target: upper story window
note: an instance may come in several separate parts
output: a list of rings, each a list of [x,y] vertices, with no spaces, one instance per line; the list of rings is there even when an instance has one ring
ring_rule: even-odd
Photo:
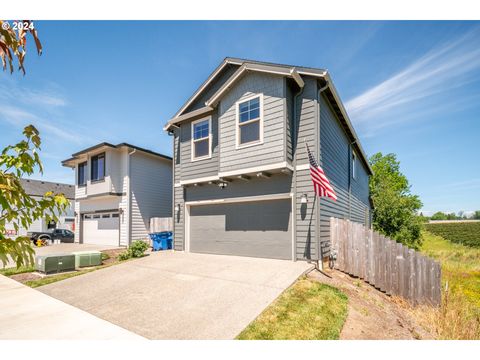
[[[103,180],[105,176],[105,155],[104,153],[92,157],[91,160],[91,179],[92,181],[96,181]]]
[[[356,179],[356,163],[357,159],[356,155],[354,151],[352,151],[352,178],[355,179]]]
[[[86,185],[87,179],[87,162],[85,162],[78,165],[78,178],[77,180],[78,186],[82,186]]]
[[[237,116],[237,148],[258,144],[263,142],[263,95],[256,95],[248,99],[237,102],[237,110],[236,108]]]
[[[191,153],[192,161],[204,159],[211,157],[211,117],[206,119],[202,119],[192,122],[192,134]]]

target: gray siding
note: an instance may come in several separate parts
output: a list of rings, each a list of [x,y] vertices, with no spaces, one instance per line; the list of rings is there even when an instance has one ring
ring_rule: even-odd
[[[285,109],[286,119],[286,154],[287,160],[290,164],[293,160],[293,146],[292,142],[293,132],[293,101],[294,95],[292,91],[291,87],[288,81],[284,78],[285,94],[286,97],[285,101],[286,111]]]
[[[174,224],[174,249],[178,251],[184,250],[184,241],[185,225],[184,221],[185,217],[184,194],[184,187],[174,187],[174,206],[180,205],[180,213],[174,210],[173,214]]]
[[[221,136],[220,145],[221,150],[220,163],[220,171],[222,172],[257,166],[272,164],[284,161],[286,157],[285,148],[285,94],[284,79],[278,76],[256,73],[248,73],[223,97],[219,105],[219,127]],[[236,150],[236,102],[256,94],[263,94],[263,144],[256,145]]]
[[[181,165],[180,144],[180,130],[175,129],[174,131],[173,150],[173,154],[174,176],[174,183],[178,183],[181,179]]]
[[[148,155],[137,153],[131,155],[130,164],[131,198],[131,241],[148,237],[150,217],[168,217],[172,216],[172,166],[171,162]]]
[[[351,162],[350,142],[344,130],[326,99],[322,96],[320,100],[320,135],[321,159],[320,163],[326,175],[334,187],[338,198],[336,202],[327,198],[321,198],[320,215],[320,242],[323,256],[328,256],[330,244],[330,217],[334,217],[348,219],[368,225],[369,210],[370,208],[368,198],[368,175],[364,165],[357,157],[357,178],[352,180],[351,171]]]
[[[318,259],[319,254],[317,250],[317,239],[318,201],[315,197],[308,168],[307,170],[297,170],[295,173],[296,186],[295,190],[296,196],[296,253],[297,259]],[[315,150],[317,125],[317,118],[318,120],[316,94],[317,88],[316,81],[305,77],[305,86],[302,95],[298,97],[297,102],[296,134],[297,140],[293,141],[298,145],[295,152],[296,164],[299,165],[308,164],[308,157],[304,140],[308,142],[311,150],[316,154]],[[303,194],[307,194],[308,204],[301,204],[301,198]]]
[[[201,95],[185,109],[184,113],[187,113],[196,110],[205,106],[205,102],[222,86],[225,81],[232,76],[239,67],[239,65],[228,64],[222,71],[207,87]]]
[[[249,181],[236,180],[228,184],[226,188],[222,189],[216,185],[212,184],[211,185],[207,184],[195,187],[193,186],[188,186],[185,191],[185,195],[186,201],[196,201],[216,199],[231,198],[266,195],[290,193],[292,181],[291,175],[277,174],[268,179],[254,178]]]
[[[181,180],[185,180],[218,175],[218,158],[219,154],[218,139],[218,120],[216,114],[212,114],[212,137],[211,142],[212,154],[211,158],[194,161],[192,161],[192,149],[191,145],[192,133],[192,122],[186,122],[181,125],[180,163],[181,171]]]

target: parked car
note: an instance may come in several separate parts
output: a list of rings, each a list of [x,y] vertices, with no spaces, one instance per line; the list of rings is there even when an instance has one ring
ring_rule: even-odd
[[[27,234],[34,243],[38,240],[56,240],[58,239],[62,242],[69,243],[74,243],[74,234],[72,231],[65,229],[55,229],[44,232],[28,232]]]

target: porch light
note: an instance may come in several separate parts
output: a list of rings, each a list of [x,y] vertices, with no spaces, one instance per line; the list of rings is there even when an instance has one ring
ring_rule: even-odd
[[[301,198],[301,203],[304,204],[308,203],[308,201],[307,194],[303,194]]]
[[[176,215],[177,214],[181,213],[180,212],[181,207],[180,204],[177,204],[175,208]]]

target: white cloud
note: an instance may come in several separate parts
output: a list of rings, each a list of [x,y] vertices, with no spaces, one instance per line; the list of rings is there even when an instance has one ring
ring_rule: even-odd
[[[419,100],[450,91],[454,88],[462,86],[476,79],[471,76],[473,72],[480,69],[480,30],[477,27],[454,41],[446,43],[433,49],[405,68],[387,79],[347,102],[346,107],[351,118],[367,132],[391,125],[402,120],[397,116],[386,116],[397,110],[402,109],[402,113],[411,119],[415,117],[419,109],[411,106]],[[436,106],[432,106],[428,109],[421,109],[424,117],[428,111],[437,112]],[[416,112],[411,114],[410,110]]]

